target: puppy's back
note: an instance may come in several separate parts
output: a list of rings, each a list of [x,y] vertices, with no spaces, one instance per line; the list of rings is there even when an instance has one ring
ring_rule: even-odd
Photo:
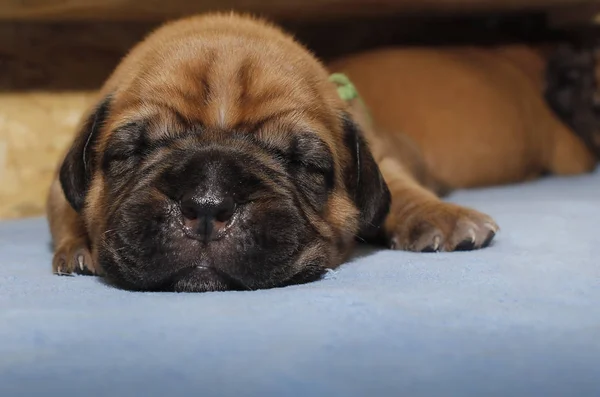
[[[544,61],[537,53],[523,46],[502,49],[456,48],[435,49],[419,48],[399,48],[378,50],[342,59],[330,65],[330,69],[347,73],[360,91],[379,129],[409,136],[422,151],[427,164],[434,174],[454,188],[515,182],[528,178],[540,172],[549,154],[550,136],[556,122],[543,101],[540,84]]]

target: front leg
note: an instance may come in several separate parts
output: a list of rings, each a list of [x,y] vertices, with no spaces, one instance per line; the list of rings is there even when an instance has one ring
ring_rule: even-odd
[[[58,180],[55,180],[51,188],[48,200],[47,207],[48,219],[54,247],[54,254],[52,264],[53,273],[59,275],[83,274],[90,275],[101,275],[102,271],[95,263],[92,257],[86,230],[80,217],[66,201]]]
[[[419,184],[414,179],[398,161],[392,158],[387,158],[380,162],[380,167],[392,195],[392,202],[389,214],[385,223],[385,231],[391,248],[420,252],[472,250],[485,247],[490,244],[499,228],[493,219],[487,215],[471,209],[441,201],[436,195]]]

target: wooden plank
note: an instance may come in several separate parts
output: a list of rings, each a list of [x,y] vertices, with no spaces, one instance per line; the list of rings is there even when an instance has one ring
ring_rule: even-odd
[[[53,91],[95,89],[101,84],[127,50],[159,24],[155,21],[59,22],[20,21],[16,22],[0,22],[0,92],[39,90]],[[563,39],[562,35],[547,29],[544,15],[536,13],[512,15],[482,14],[448,18],[438,17],[391,16],[371,18],[358,17],[332,21],[286,21],[282,25],[324,60],[378,46],[399,45],[432,45],[461,44],[485,45],[507,41],[516,42],[526,41],[543,42]]]
[[[597,4],[584,5],[579,7],[569,7],[556,9],[549,13],[548,18],[549,25],[558,28],[567,28],[591,26],[596,25],[600,25],[600,1],[596,1]]]
[[[261,14],[276,18],[313,19],[364,15],[382,15],[390,13],[458,13],[484,11],[512,11],[539,10],[568,5],[572,6],[598,3],[598,0],[203,0],[197,1],[179,0],[5,0],[0,3],[0,19],[13,20],[162,20],[191,14],[217,10],[228,11],[232,9]]]

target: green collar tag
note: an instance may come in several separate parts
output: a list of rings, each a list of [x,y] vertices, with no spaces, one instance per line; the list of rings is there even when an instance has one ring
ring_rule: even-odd
[[[369,122],[372,122],[371,118],[370,113],[366,105],[360,96],[355,86],[345,74],[341,73],[334,73],[329,76],[329,81],[337,85],[338,94],[343,101],[349,102],[353,100],[358,100],[360,104],[366,112]]]
[[[359,98],[358,92],[355,87],[350,80],[345,74],[339,73],[335,73],[329,76],[329,80],[337,85],[337,90],[340,97],[342,99],[345,101],[350,101],[354,99]]]

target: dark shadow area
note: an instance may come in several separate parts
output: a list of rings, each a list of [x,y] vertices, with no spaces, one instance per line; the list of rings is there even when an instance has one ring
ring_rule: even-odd
[[[349,260],[356,260],[370,256],[380,251],[387,250],[389,249],[386,246],[382,245],[375,245],[363,243],[359,243],[354,250]]]
[[[160,23],[156,22],[66,22],[62,23],[6,22],[0,23],[0,91],[16,91],[43,90],[50,91],[95,89],[99,87],[126,52],[137,42]],[[537,13],[519,13],[515,14],[476,14],[457,17],[417,17],[399,16],[351,18],[341,18],[330,21],[297,22],[291,21],[278,21],[289,31],[293,32],[299,40],[313,50],[324,61],[349,53],[378,47],[396,45],[488,45],[519,42],[540,43],[570,40],[579,40],[583,37],[595,36],[598,32],[573,30],[563,31],[550,29],[544,15]]]

